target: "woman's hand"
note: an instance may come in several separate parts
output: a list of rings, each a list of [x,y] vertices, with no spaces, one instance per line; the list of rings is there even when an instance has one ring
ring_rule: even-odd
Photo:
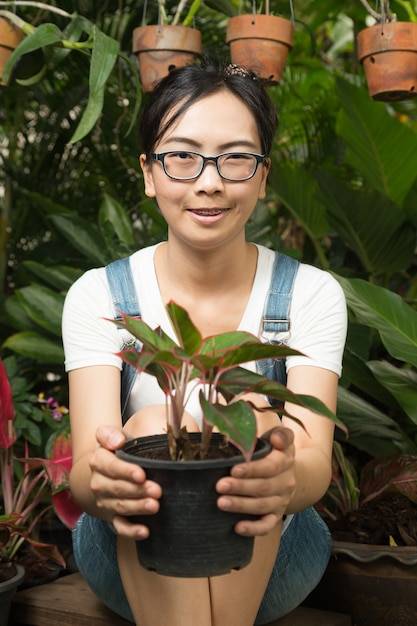
[[[232,468],[230,476],[222,478],[217,482],[216,488],[219,494],[218,503],[219,508],[225,511],[259,515],[260,519],[255,521],[249,520],[242,520],[236,524],[235,531],[239,534],[248,536],[265,535],[274,529],[281,521],[296,489],[294,435],[291,429],[280,427],[275,427],[266,434],[273,447],[272,451],[265,458],[258,460],[236,465]]]
[[[121,448],[127,439],[122,431],[115,428],[103,426],[97,429],[96,438],[99,445],[90,460],[91,477],[90,486],[95,498],[96,505],[103,513],[103,517],[111,521],[117,533],[125,537],[132,538],[138,540],[147,538],[150,534],[147,526],[140,524],[135,524],[128,518],[133,515],[146,515],[155,514],[159,509],[159,499],[162,493],[161,487],[157,483],[147,480],[145,472],[140,466],[126,462],[115,456],[114,451]]]

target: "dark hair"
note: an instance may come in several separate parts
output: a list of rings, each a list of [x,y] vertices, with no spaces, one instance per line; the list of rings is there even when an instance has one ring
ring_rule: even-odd
[[[178,118],[193,104],[203,98],[223,90],[228,91],[241,100],[248,108],[255,118],[261,142],[261,148],[264,155],[269,155],[273,139],[278,126],[277,112],[260,80],[251,72],[235,66],[229,66],[225,68],[217,68],[213,65],[208,63],[175,69],[159,82],[151,93],[143,111],[140,127],[140,137],[143,151],[148,161],[158,141]],[[176,112],[169,118],[169,114],[179,102],[183,102]]]

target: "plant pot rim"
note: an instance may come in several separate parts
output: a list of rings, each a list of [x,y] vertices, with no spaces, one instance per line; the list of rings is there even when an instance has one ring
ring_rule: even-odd
[[[255,38],[268,39],[285,43],[291,50],[293,43],[294,23],[290,20],[277,16],[262,14],[251,13],[230,17],[227,24],[226,39],[227,44],[237,39],[251,39]]]
[[[358,57],[361,63],[365,57],[392,50],[417,52],[417,23],[411,22],[389,22],[382,24],[379,23],[361,30],[357,35]]]
[[[138,456],[129,452],[129,450],[142,444],[155,448],[161,447],[161,443],[167,447],[167,435],[161,434],[131,439],[125,443],[122,449],[116,451],[116,455],[123,460],[127,460],[135,463],[145,468],[150,467],[157,469],[168,469],[181,472],[188,471],[207,470],[216,466],[231,467],[244,461],[244,457],[238,452],[235,456],[217,459],[208,459],[185,461],[162,460]],[[260,438],[256,440],[263,443],[262,448],[253,452],[252,461],[267,455],[272,448],[269,441]],[[198,439],[201,435],[200,431],[196,433],[189,433],[191,439]],[[224,438],[218,433],[214,433],[211,440],[219,440]]]
[[[25,571],[23,567],[16,563],[12,563],[16,569],[16,574],[11,578],[5,581],[0,582],[1,590],[4,592],[14,588],[17,588],[24,577]]]
[[[366,544],[344,541],[333,540],[332,545],[332,554],[343,554],[348,556],[357,561],[365,563],[375,561],[381,558],[388,557],[396,561],[406,565],[417,565],[417,547],[409,546],[390,546]]]
[[[159,50],[171,50],[186,51],[196,55],[201,54],[202,44],[202,38],[200,30],[180,25],[147,25],[135,28],[133,32],[133,51],[136,55],[146,51]]]
[[[15,49],[24,37],[23,31],[10,21],[2,16],[0,16],[0,28],[2,32],[0,42],[0,46],[11,50]]]

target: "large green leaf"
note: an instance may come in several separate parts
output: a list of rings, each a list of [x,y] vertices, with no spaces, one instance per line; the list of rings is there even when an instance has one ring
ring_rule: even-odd
[[[100,207],[99,214],[99,222],[105,226],[108,222],[117,236],[117,238],[127,246],[133,245],[134,241],[133,229],[131,223],[125,210],[119,202],[107,194],[104,194]]]
[[[278,196],[292,214],[303,227],[313,242],[321,239],[325,234],[329,232],[329,226],[326,215],[325,207],[318,197],[317,190],[317,182],[314,176],[297,164],[281,163],[273,163],[273,175],[269,180]]]
[[[411,128],[406,126],[393,116],[389,114],[385,105],[371,100],[365,90],[357,87],[340,78],[336,82],[337,91],[342,107],[337,122],[337,132],[346,141],[348,148],[346,155],[346,161],[360,172],[372,187],[387,196],[400,207],[417,177],[417,170],[415,164],[415,156],[417,152],[417,134]]]
[[[374,457],[402,452],[417,454],[417,447],[395,421],[386,415],[376,407],[352,392],[339,385],[337,414],[348,429],[348,440],[350,444]]]
[[[39,25],[35,30],[24,38],[12,54],[3,72],[3,81],[7,83],[11,70],[20,57],[25,54],[32,52],[46,46],[52,45],[58,43],[63,37],[61,30],[54,24],[48,23]]]
[[[417,367],[417,312],[410,307],[400,296],[382,287],[377,286],[360,279],[348,279],[335,275],[344,290],[348,305],[354,312],[362,323],[369,325],[379,331],[382,340],[386,348],[394,358],[410,363]]]
[[[82,139],[91,131],[98,119],[103,109],[104,97],[104,87],[101,87],[100,89],[94,92],[90,92],[88,102],[81,119],[69,143],[76,143]]]
[[[415,244],[415,230],[407,223],[405,214],[387,197],[375,191],[357,191],[332,176],[328,171],[321,169],[316,172],[316,177],[320,187],[319,197],[327,208],[328,217],[331,224],[341,237],[345,244],[356,253],[365,269],[371,273],[382,273],[390,271],[398,271],[410,266],[413,259]]]
[[[385,388],[389,390],[396,399],[399,404],[414,423],[417,424],[417,373],[411,369],[405,368],[398,368],[386,361],[374,361],[368,363],[368,366],[379,381]]]
[[[82,274],[82,270],[62,265],[49,266],[33,261],[25,261],[21,264],[36,276],[45,282],[59,290],[66,291],[75,281]]]
[[[50,218],[59,231],[64,235],[69,242],[89,260],[100,265],[105,265],[112,260],[107,251],[105,241],[98,229],[94,226],[81,218],[77,216],[71,216],[63,215],[52,215]]]
[[[89,84],[90,92],[94,93],[102,89],[105,85],[116,61],[119,51],[119,46],[118,42],[105,34],[96,27],[94,27],[93,32],[94,41],[93,45],[89,78]]]
[[[39,285],[31,285],[17,290],[16,296],[25,309],[30,318],[43,328],[48,331],[60,337],[61,335],[61,325],[64,296],[61,294]]]
[[[61,343],[48,339],[36,332],[28,331],[12,335],[4,342],[4,346],[22,355],[33,359],[40,362],[58,364],[62,364],[64,360],[64,352]]]

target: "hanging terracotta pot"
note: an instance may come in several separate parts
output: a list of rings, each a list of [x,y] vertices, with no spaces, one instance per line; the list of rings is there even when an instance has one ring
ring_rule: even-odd
[[[370,96],[375,100],[389,102],[400,101],[417,97],[417,23],[401,22],[387,22],[389,23],[378,24],[360,31],[357,36],[358,56],[360,62],[363,66]]]
[[[247,69],[251,70],[269,85],[274,85],[280,82],[288,54],[292,47],[294,26],[292,21],[276,16],[261,14],[248,14],[230,18],[227,26],[226,41],[229,45],[232,62]]]
[[[202,49],[201,32],[195,29],[183,26],[150,25],[136,28],[133,33],[133,52],[138,55],[138,63],[142,86],[144,92],[151,92],[156,83],[169,73],[172,69],[194,64]]]
[[[24,37],[24,33],[20,29],[7,19],[0,17],[0,87],[8,86],[3,82],[2,77],[3,71],[13,51]]]

